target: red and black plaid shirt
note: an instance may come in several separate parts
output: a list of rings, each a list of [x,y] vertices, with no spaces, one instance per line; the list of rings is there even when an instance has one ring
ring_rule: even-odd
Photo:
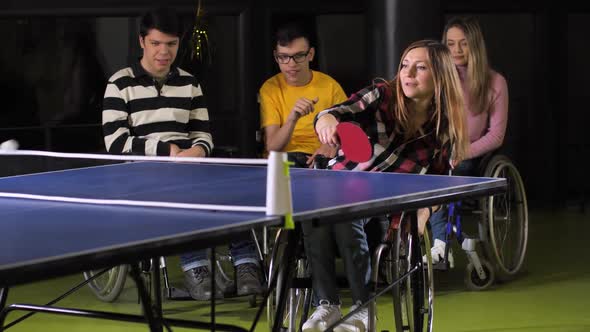
[[[395,102],[392,91],[386,83],[376,83],[351,95],[347,101],[320,112],[315,120],[325,114],[332,114],[341,122],[357,122],[369,137],[374,147],[373,158],[365,163],[344,162],[345,158],[340,150],[337,157],[330,162],[330,168],[335,169],[361,170],[391,172],[426,174],[448,174],[451,145],[450,140],[437,138],[434,124],[429,121],[423,129],[423,133],[408,140],[404,138],[403,133],[395,133],[396,121],[390,109],[390,104]],[[441,133],[445,133],[446,127],[441,125]]]

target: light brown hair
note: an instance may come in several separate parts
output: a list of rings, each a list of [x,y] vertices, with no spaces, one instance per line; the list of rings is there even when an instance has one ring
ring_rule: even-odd
[[[405,58],[409,51],[418,48],[426,48],[433,80],[434,90],[432,105],[434,111],[430,120],[435,123],[435,133],[439,141],[444,142],[450,139],[452,144],[453,155],[451,156],[453,160],[460,161],[466,157],[469,144],[467,133],[467,128],[464,114],[463,97],[459,78],[449,50],[444,44],[434,40],[422,40],[413,43],[404,50],[401,60]],[[410,127],[408,106],[410,99],[405,96],[402,89],[401,79],[399,74],[402,67],[402,61],[400,61],[396,77],[389,84],[395,88],[395,103],[392,108],[393,113],[398,122],[401,129],[405,131]]]
[[[447,45],[447,33],[450,28],[455,27],[463,31],[465,35],[469,49],[467,61],[468,90],[471,97],[471,109],[478,114],[488,110],[490,105],[490,95],[491,79],[490,68],[484,38],[478,21],[472,17],[454,17],[449,20],[444,29],[442,42]]]

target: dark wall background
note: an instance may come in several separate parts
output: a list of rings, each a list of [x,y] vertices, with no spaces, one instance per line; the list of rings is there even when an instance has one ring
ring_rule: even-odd
[[[327,0],[284,2],[265,0],[203,0],[210,39],[210,55],[203,64],[190,58],[190,50],[183,46],[178,62],[202,80],[207,97],[218,153],[240,157],[251,157],[260,153],[260,144],[256,141],[259,119],[256,95],[261,83],[279,70],[272,59],[272,31],[281,22],[297,18],[303,19],[314,33],[318,54],[313,68],[329,73],[340,82],[348,94],[368,84],[373,77],[391,78],[397,67],[400,52],[412,41],[424,38],[439,39],[444,21],[453,15],[468,14],[479,17],[485,35],[492,66],[507,78],[510,92],[509,128],[503,149],[516,163],[522,173],[532,204],[560,206],[568,204],[583,208],[590,182],[582,162],[590,151],[585,125],[589,122],[587,78],[590,70],[586,64],[590,51],[586,41],[589,31],[590,5],[574,5],[568,1],[535,2],[502,0],[490,2],[454,0],[373,0],[369,1]],[[23,148],[59,151],[104,152],[100,125],[100,104],[106,81],[110,75],[140,55],[137,37],[137,16],[150,6],[161,2],[140,0],[95,0],[89,3],[70,0],[5,0],[0,3],[0,28],[7,32],[0,53],[0,97],[4,103],[0,110],[0,141],[17,137]],[[165,2],[178,8],[187,27],[192,27],[196,0],[172,0]],[[15,169],[4,160],[0,170]],[[15,167],[22,169],[35,169],[33,164]]]

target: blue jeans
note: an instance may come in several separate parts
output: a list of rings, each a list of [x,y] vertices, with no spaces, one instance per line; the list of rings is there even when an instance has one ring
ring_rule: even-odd
[[[358,220],[353,222],[347,222],[315,227],[309,222],[302,223],[306,255],[311,267],[312,281],[315,305],[320,300],[326,300],[333,304],[339,304],[340,301],[336,277],[335,259],[336,255],[335,247],[337,247],[343,261],[346,275],[351,291],[353,302],[368,300],[369,296],[370,266],[370,255],[364,228],[365,220]]]
[[[232,257],[234,266],[246,263],[250,263],[259,264],[259,255],[258,257],[256,246],[252,239],[246,240],[237,240],[232,242],[229,247],[231,257]],[[180,264],[183,271],[187,271],[191,269],[203,266],[209,266],[210,264],[208,252],[208,249],[199,250],[185,253],[180,256]]]
[[[430,223],[433,235],[433,239],[438,239],[442,241],[446,242],[446,230],[448,215],[448,209],[444,206],[441,208],[430,217],[429,223]],[[480,158],[475,158],[462,161],[453,171],[453,175],[472,176],[478,164],[479,164]]]

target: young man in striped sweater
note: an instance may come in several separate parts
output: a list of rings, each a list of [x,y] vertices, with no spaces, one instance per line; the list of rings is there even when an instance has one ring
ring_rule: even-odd
[[[201,87],[197,79],[189,73],[173,65],[179,46],[180,26],[176,13],[169,8],[157,8],[144,15],[141,20],[139,42],[143,50],[143,56],[130,66],[115,73],[109,80],[104,96],[102,120],[105,144],[108,152],[115,154],[129,154],[155,156],[204,157],[211,155],[213,146],[208,113]],[[259,263],[253,240],[237,240],[232,242],[230,249],[236,268],[237,280],[237,295],[243,295],[262,292]],[[209,261],[205,249],[180,255],[180,259],[185,277],[185,283],[192,297],[197,300],[206,300],[211,298]],[[223,291],[218,284],[214,292],[216,297],[222,297]]]

